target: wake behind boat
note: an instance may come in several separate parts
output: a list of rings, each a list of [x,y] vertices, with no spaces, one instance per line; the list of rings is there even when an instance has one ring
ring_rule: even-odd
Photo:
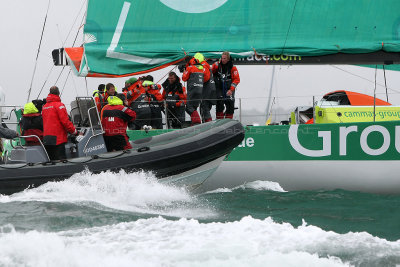
[[[143,170],[152,172],[162,181],[194,189],[203,183],[217,168],[227,154],[241,142],[244,136],[244,130],[240,123],[229,119],[216,121],[156,136],[131,141],[132,149],[107,153],[102,134],[103,132],[93,100],[90,97],[76,100],[77,107],[71,113],[75,123],[82,126],[78,129],[83,135],[78,140],[70,139],[67,145],[67,159],[59,162],[50,162],[46,151],[42,145],[34,146],[24,146],[22,140],[6,152],[6,164],[0,165],[0,194],[10,194],[23,190],[29,187],[35,187],[50,181],[55,181],[68,178],[77,173],[88,170],[94,173],[110,170],[115,171],[124,170],[128,172]],[[95,116],[90,116],[90,111],[94,111]],[[84,105],[91,102],[92,107]],[[82,111],[87,110],[87,115]],[[24,139],[23,135],[20,139]]]

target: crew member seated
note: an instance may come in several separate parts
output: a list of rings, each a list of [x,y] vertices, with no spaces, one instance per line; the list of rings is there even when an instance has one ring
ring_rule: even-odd
[[[108,152],[128,149],[132,148],[131,144],[129,143],[129,139],[126,132],[127,130],[128,123],[135,120],[136,116],[135,112],[127,107],[127,102],[123,94],[118,94],[115,96],[109,96],[107,100],[108,104],[103,108],[101,116],[101,120],[104,131],[104,139]]]
[[[42,107],[45,101],[39,100],[33,100],[32,102],[25,104],[23,111],[23,116],[19,123],[21,128],[21,132],[23,136],[34,135],[38,136],[42,142],[43,138],[43,121],[41,113]],[[40,145],[40,141],[35,137],[30,137],[25,139],[27,146],[31,146]]]

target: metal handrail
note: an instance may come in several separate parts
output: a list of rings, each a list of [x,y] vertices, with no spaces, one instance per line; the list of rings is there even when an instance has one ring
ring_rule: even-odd
[[[88,145],[92,138],[101,135],[103,135],[104,131],[102,126],[99,114],[96,106],[95,106],[88,109],[88,115],[89,121],[91,128],[92,134],[89,138],[84,147],[83,151],[87,157],[87,152],[85,152]],[[96,109],[96,112],[98,119],[100,123],[100,127],[101,131],[98,133],[96,135],[93,127],[93,123],[90,114],[90,110],[92,109]]]

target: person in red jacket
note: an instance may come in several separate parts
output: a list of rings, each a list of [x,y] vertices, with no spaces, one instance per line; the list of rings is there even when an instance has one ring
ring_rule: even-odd
[[[187,100],[186,111],[191,117],[192,126],[193,125],[202,123],[197,109],[199,106],[202,99],[203,85],[204,78],[204,74],[203,70],[204,68],[196,58],[192,58],[189,62],[189,64],[182,76],[182,80],[187,82]]]
[[[65,144],[67,141],[67,133],[77,135],[77,131],[72,123],[69,118],[65,105],[61,101],[60,96],[59,98],[60,93],[58,87],[52,86],[50,89],[50,93],[46,99],[46,103],[43,107],[42,111],[43,123],[43,142],[50,158],[50,160],[60,160],[66,158]]]
[[[218,119],[226,118],[233,119],[234,107],[235,100],[234,97],[236,88],[240,82],[239,74],[237,68],[233,64],[229,52],[223,52],[220,61],[216,62],[212,65],[212,71],[214,75],[217,92],[216,117]]]
[[[212,71],[211,72],[211,67],[206,60],[202,53],[196,53],[194,56],[203,67],[204,79],[203,89],[202,96],[202,101],[200,105],[201,116],[203,122],[208,122],[212,120],[212,117],[210,111],[212,107],[212,106],[216,104],[216,90],[215,83]]]
[[[104,136],[105,143],[108,151],[114,151],[130,149],[132,148],[131,144],[129,143],[129,139],[126,132],[127,130],[128,123],[136,119],[136,113],[123,104],[128,104],[123,94],[118,94],[115,96],[108,96],[108,104],[103,108],[101,118],[102,125],[105,132],[103,136]]]
[[[147,100],[149,104],[151,112],[151,124],[150,124],[153,129],[161,129],[163,128],[162,119],[162,114],[163,102],[162,104],[163,99],[162,95],[160,92],[161,87],[159,84],[155,84],[152,80],[152,77],[147,76],[145,81],[142,84],[146,97]]]

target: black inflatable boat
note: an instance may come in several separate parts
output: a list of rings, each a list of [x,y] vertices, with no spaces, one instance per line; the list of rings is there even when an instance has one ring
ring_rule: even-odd
[[[244,129],[239,122],[232,120],[220,120],[170,132],[160,135],[137,140],[131,142],[133,148],[125,151],[111,152],[106,152],[102,135],[98,133],[92,123],[90,128],[80,130],[85,133],[79,142],[67,144],[68,159],[62,162],[49,162],[46,152],[42,146],[15,146],[8,155],[6,164],[0,165],[0,194],[9,194],[23,190],[29,187],[35,187],[50,181],[60,180],[68,178],[75,174],[87,169],[92,172],[96,173],[108,170],[117,171],[122,169],[128,172],[141,170],[152,171],[156,177],[168,182],[193,188],[201,184],[215,171],[226,155],[241,142],[244,137]]]

